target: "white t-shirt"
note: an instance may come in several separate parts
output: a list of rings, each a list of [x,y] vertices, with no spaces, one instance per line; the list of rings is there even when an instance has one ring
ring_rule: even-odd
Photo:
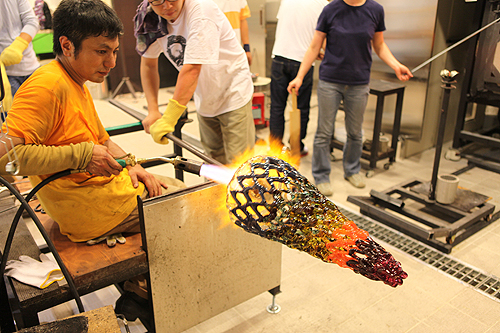
[[[157,40],[151,44],[143,56],[147,58],[157,58],[162,52],[179,71],[184,64],[201,64],[201,70],[194,95],[194,99],[197,111],[201,116],[212,117],[243,107],[251,100],[253,93],[253,85],[247,59],[244,51],[235,37],[234,31],[222,12],[212,0],[185,0],[181,13],[174,23],[169,22],[168,27],[169,34]]]
[[[0,0],[0,53],[6,48],[23,32],[34,38],[39,30],[39,21],[32,8],[27,0]],[[29,75],[40,66],[33,48],[32,42],[28,46],[24,51],[21,63],[5,67],[7,75],[14,76],[24,76]]]
[[[241,45],[241,21],[251,16],[251,13],[246,0],[213,0],[219,7],[228,19],[235,32],[237,38]]]
[[[275,41],[272,53],[273,56],[279,56],[301,62],[313,38],[319,16],[324,8],[329,2],[326,0],[282,0],[278,12],[277,17],[278,21],[276,30]]]

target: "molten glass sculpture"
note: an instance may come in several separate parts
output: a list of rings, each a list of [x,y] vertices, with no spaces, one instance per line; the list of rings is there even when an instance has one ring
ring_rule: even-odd
[[[250,159],[238,168],[228,186],[226,202],[233,222],[247,231],[271,240],[278,241],[289,247],[303,251],[326,262],[335,263],[342,267],[348,268],[370,279],[383,282],[393,287],[400,285],[407,276],[398,261],[382,247],[369,237],[368,232],[360,229],[340,212],[337,206],[325,197],[304,177],[292,166],[279,158],[268,156],[258,156]]]

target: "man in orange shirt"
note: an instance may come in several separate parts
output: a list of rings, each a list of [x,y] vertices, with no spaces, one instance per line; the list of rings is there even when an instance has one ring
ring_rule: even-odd
[[[34,186],[56,172],[71,169],[86,171],[57,179],[44,186],[37,195],[44,209],[59,225],[61,232],[75,242],[87,241],[104,236],[111,236],[110,246],[114,245],[115,240],[125,241],[112,236],[124,232],[139,232],[136,195],[153,197],[161,194],[167,183],[156,179],[139,165],[123,168],[114,159],[126,153],[110,139],[98,117],[91,95],[84,83],[88,81],[101,83],[116,64],[116,58],[119,45],[119,38],[123,33],[122,23],[114,11],[100,0],[62,0],[53,16],[54,44],[55,60],[35,71],[18,92],[6,121],[9,131],[9,137],[15,146],[20,175],[27,175]],[[5,174],[5,166],[9,159],[4,145],[0,145],[0,173]],[[172,179],[172,183],[182,187],[179,183]]]

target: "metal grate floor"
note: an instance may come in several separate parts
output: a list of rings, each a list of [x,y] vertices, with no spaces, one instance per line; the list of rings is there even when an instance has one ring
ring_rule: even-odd
[[[373,237],[411,255],[421,261],[447,274],[451,277],[468,284],[479,292],[495,300],[500,302],[500,279],[494,276],[486,274],[477,269],[450,256],[442,253],[426,245],[367,217],[364,217],[344,208],[339,206],[340,211],[348,218],[354,221],[358,227],[367,231]]]

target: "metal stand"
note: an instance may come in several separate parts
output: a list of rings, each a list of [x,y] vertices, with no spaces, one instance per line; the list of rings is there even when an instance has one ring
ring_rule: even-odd
[[[266,309],[269,313],[275,314],[280,312],[281,308],[278,304],[275,303],[275,299],[277,294],[281,293],[280,286],[278,286],[268,291],[272,294],[272,304],[268,305]]]
[[[121,47],[119,50],[120,55],[119,56],[120,60],[121,58],[121,63],[123,74],[124,75],[121,81],[114,91],[113,92],[111,96],[111,100],[112,98],[113,100],[120,91],[124,84],[125,84],[129,91],[132,95],[134,99],[136,99],[135,90],[132,85],[129,78],[127,73],[127,69],[125,61],[125,57],[123,53],[123,49]]]
[[[384,164],[384,169],[388,170],[396,158],[397,150],[397,145],[400,132],[402,108],[405,86],[401,84],[380,80],[374,80],[370,82],[370,94],[377,96],[374,124],[374,128],[371,146],[369,150],[363,149],[361,158],[369,161],[369,169],[366,173],[366,178],[374,177],[377,161],[387,158],[389,158],[389,162]],[[382,127],[382,122],[384,107],[385,97],[396,93],[396,101],[391,143],[386,151],[380,151],[379,147],[380,135]],[[344,143],[334,138],[330,143],[331,148],[335,148],[341,150],[344,148]]]
[[[487,197],[467,190],[459,190],[456,200],[451,205],[443,205],[435,201],[435,191],[444,135],[445,126],[450,95],[450,90],[455,88],[452,84],[456,82],[453,78],[459,73],[443,70],[441,74],[444,92],[442,104],[440,122],[431,182],[425,182],[415,179],[397,185],[381,192],[372,190],[369,197],[348,196],[348,201],[360,206],[360,212],[433,247],[445,253],[451,253],[452,247],[493,222],[491,216],[496,206],[486,203]]]
[[[114,99],[119,92],[123,86],[125,84],[132,95],[134,99],[136,99],[135,90],[132,85],[130,81],[129,77],[123,77],[121,81],[117,87],[113,92],[111,96],[111,99]]]

